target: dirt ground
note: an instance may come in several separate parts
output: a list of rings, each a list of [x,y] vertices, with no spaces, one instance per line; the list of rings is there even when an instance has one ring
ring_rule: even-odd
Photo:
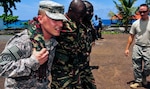
[[[128,34],[103,34],[104,39],[100,40],[102,39],[97,40],[95,45],[92,50],[90,63],[93,68],[94,68],[92,71],[96,81],[97,89],[130,89],[129,85],[128,83],[133,80],[132,63],[131,59],[131,55],[130,53],[130,57],[125,57],[124,54],[124,50],[127,42]],[[2,51],[7,40],[5,39],[8,37],[4,36],[6,37],[0,35],[0,52]],[[3,89],[3,85],[4,79],[2,78],[0,78],[0,89]],[[150,89],[150,82],[147,87],[143,87],[137,89]],[[132,52],[132,47],[131,50]],[[148,78],[149,79],[150,81],[150,78]]]

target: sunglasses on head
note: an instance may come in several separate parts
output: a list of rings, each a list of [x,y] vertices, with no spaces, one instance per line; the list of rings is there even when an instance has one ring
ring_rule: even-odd
[[[146,13],[148,11],[139,11],[139,13]]]

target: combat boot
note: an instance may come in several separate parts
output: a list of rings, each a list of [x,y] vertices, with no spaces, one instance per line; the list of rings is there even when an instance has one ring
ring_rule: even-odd
[[[142,79],[142,83],[144,86],[148,84],[147,79],[146,81],[146,77],[145,75]]]
[[[135,83],[130,84],[130,88],[136,89],[134,88],[142,87],[142,83],[138,82],[140,83],[135,82]]]

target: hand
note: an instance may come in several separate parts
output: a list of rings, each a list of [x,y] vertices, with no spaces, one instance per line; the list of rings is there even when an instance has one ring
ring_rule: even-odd
[[[125,56],[129,56],[129,50],[125,50]]]
[[[48,59],[48,57],[49,53],[46,48],[44,48],[40,51],[36,51],[36,49],[33,49],[33,51],[32,56],[33,56],[39,61],[40,65],[44,64]]]
[[[95,46],[95,42],[96,41],[92,42],[92,46]]]

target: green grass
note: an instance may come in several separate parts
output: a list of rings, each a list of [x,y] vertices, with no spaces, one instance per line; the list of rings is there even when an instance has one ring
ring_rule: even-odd
[[[114,31],[102,31],[102,34],[120,34],[122,32]]]

